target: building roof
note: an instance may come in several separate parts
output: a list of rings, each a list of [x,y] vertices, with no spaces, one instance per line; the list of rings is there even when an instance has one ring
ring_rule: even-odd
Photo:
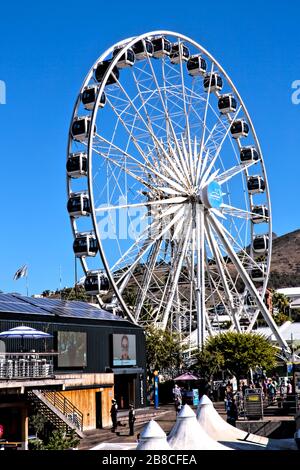
[[[283,294],[290,298],[300,297],[300,287],[291,287],[287,288],[281,288],[276,290],[276,292]]]
[[[123,318],[85,302],[81,301],[69,301],[57,299],[25,297],[18,294],[0,294],[0,313],[11,313],[26,314],[42,316],[65,317],[99,320],[114,321],[128,321]]]
[[[287,321],[279,327],[279,331],[284,340],[289,341],[291,341],[291,339],[296,340],[300,340],[300,322],[293,322]],[[269,327],[262,327],[255,330],[255,331],[264,335],[268,337],[273,341],[275,341],[276,340]]]
[[[300,297],[296,297],[298,298],[295,298],[291,301],[290,306],[291,309],[300,309]]]

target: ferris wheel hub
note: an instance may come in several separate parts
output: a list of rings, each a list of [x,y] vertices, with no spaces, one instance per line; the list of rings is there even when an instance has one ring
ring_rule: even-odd
[[[221,186],[218,182],[214,181],[211,181],[211,182],[205,185],[204,186],[201,190],[201,199],[203,203],[206,207],[215,209],[219,209],[223,202],[223,194]]]

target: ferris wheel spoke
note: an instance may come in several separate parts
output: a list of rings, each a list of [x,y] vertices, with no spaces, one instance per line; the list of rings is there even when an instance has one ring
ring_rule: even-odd
[[[187,108],[187,101],[185,84],[183,66],[183,62],[181,42],[180,38],[178,38],[179,55],[180,63],[181,84],[182,88],[183,105],[183,109],[185,117],[185,131],[187,135],[188,149],[188,156],[186,154],[186,159],[188,162],[188,157],[189,155],[189,171],[191,178],[191,182],[195,185],[195,173],[193,157],[192,149],[191,144],[191,137],[189,120],[189,116]],[[184,134],[181,135],[182,141],[182,145],[185,150],[186,148],[184,142]]]
[[[151,185],[149,181],[149,180],[143,178],[138,174],[134,171],[134,167],[132,170],[127,167],[124,166],[124,162],[120,163],[116,160],[114,159],[110,156],[108,156],[100,150],[95,147],[93,147],[93,152],[97,154],[102,158],[108,162],[109,162],[114,166],[119,168],[125,173],[141,184],[147,188],[151,190],[155,190],[155,186]],[[137,165],[139,169],[139,165]],[[141,174],[143,175],[142,171]]]
[[[240,164],[233,167],[220,174],[216,177],[216,181],[221,185],[228,181],[235,176],[241,173],[242,172],[244,172],[257,163],[255,162],[250,162],[252,163],[244,164]]]
[[[116,151],[121,154],[116,156],[122,161],[122,157],[125,156],[135,165],[141,170],[142,170],[144,174],[149,176],[149,173],[154,175],[160,179],[164,181],[169,185],[181,193],[183,192],[183,188],[179,184],[155,169],[153,166],[144,164],[137,160],[137,159],[114,144],[108,141],[101,136],[96,135],[100,140],[106,143],[111,145]],[[149,183],[149,177],[146,181],[139,177],[135,176],[134,172],[127,168],[126,169],[122,166],[124,162],[120,163],[110,156],[105,154],[95,147],[93,147],[93,150],[107,160],[116,165],[123,168],[124,171],[132,176],[146,186],[154,190],[156,189],[155,186],[151,186]]]
[[[126,123],[125,119],[123,118],[122,113],[118,112],[117,108],[113,106],[112,101],[108,100],[109,105],[117,117],[119,122],[123,125],[123,127],[128,135],[128,140],[125,148],[126,153],[129,147],[130,141],[134,145],[138,152],[145,162],[145,163],[151,167],[157,166],[158,162],[153,156],[153,152],[150,152],[154,162],[150,162],[149,158],[146,157],[146,154],[141,145],[145,145],[144,141],[139,141],[139,139],[134,135],[134,131],[138,130],[136,123],[138,115],[136,112],[132,117],[133,118],[130,124]],[[116,145],[111,141],[112,146],[116,147]],[[96,135],[98,138],[99,136],[97,133]],[[121,151],[124,153],[124,150]]]
[[[130,273],[136,265],[146,252],[156,241],[164,236],[180,219],[184,215],[184,210],[181,206],[170,222],[166,224],[162,230],[158,230],[157,229],[161,226],[160,220],[156,220],[150,227],[148,226],[144,232],[137,239],[133,244],[117,262],[112,266],[111,270],[114,271],[116,270],[118,266],[128,258],[129,253],[133,251],[144,237],[147,232],[153,232],[153,238],[146,240],[149,242],[141,251],[135,259],[131,266],[122,275],[118,281],[119,284],[130,270]],[[155,230],[157,230],[157,234],[155,235]],[[164,213],[161,218],[165,217]]]
[[[198,290],[197,283],[195,276],[195,262],[194,253],[196,252],[195,229],[196,228],[193,228],[192,233],[192,243],[191,256],[190,258],[187,254],[186,258],[186,262],[190,276],[190,302],[189,306],[191,310],[192,308],[192,304],[196,305],[197,290],[197,288]],[[212,335],[212,330],[210,321],[208,315],[206,308],[204,314],[206,326],[209,334]]]
[[[165,156],[166,153],[165,150],[161,144],[159,140],[155,134],[149,126],[145,121],[145,120],[135,105],[122,85],[118,80],[118,85],[123,92],[126,97],[137,115],[145,127],[145,128],[151,137],[153,141],[154,145],[157,145]],[[159,87],[156,80],[157,88],[159,91]],[[148,60],[150,60],[149,57]],[[151,62],[150,63],[152,66]],[[152,69],[153,71],[153,66]]]
[[[184,239],[180,242],[180,248],[177,252],[177,256],[173,261],[173,265],[170,269],[169,281],[170,279],[169,285],[167,290],[166,288],[166,297],[165,304],[162,321],[162,325],[165,330],[168,322],[170,312],[173,304],[173,300],[175,295],[178,282],[186,252],[189,240],[190,240],[191,221],[189,221]]]
[[[162,100],[164,103],[165,104],[164,109],[164,113],[168,115],[168,96],[166,82],[165,63],[165,58],[163,58],[161,62],[162,63],[162,67],[161,69],[162,73],[163,89],[164,99]],[[165,119],[166,125],[166,135],[167,141],[170,145],[170,125],[169,120]],[[167,114],[166,112],[167,110]]]
[[[207,221],[205,221],[205,231],[208,243],[213,254],[219,274],[223,284],[224,292],[231,310],[232,314],[233,321],[237,331],[241,331],[240,326],[235,314],[235,308],[232,294],[231,289],[229,285],[227,277],[228,275],[231,280],[231,286],[235,285],[234,284],[229,273],[227,269],[227,276],[225,272],[226,268],[223,265],[224,261],[220,253],[218,245],[213,235],[213,232],[210,227]]]
[[[112,103],[109,99],[108,103],[122,125],[124,129],[128,135],[128,140],[126,145],[126,149],[130,148],[129,147],[129,142],[132,142],[134,146],[145,163],[147,165],[153,169],[156,162],[154,160],[153,164],[146,156],[145,152],[141,146],[141,142],[144,146],[144,141],[140,142],[139,141],[134,134],[134,132],[136,129],[136,122],[138,114],[133,115],[133,119],[130,125],[126,123],[122,115]],[[117,146],[113,142],[106,139],[98,134],[96,134],[96,138],[101,139],[107,143],[110,143],[111,147],[115,148],[119,148],[122,154],[127,154],[128,152],[121,149]]]
[[[162,239],[158,239],[153,246],[148,261],[145,266],[142,282],[142,288],[139,290],[135,305],[135,316],[137,322],[140,317],[141,311],[145,300],[148,294],[148,290],[155,271],[157,261],[160,251],[162,243]]]
[[[149,115],[146,104],[149,102],[153,95],[154,91],[151,91],[151,93],[147,99],[145,100],[140,88],[140,86],[135,74],[133,71],[133,76],[135,85],[138,91],[138,94],[142,103],[142,106],[146,115],[148,125],[154,135],[154,132],[150,116]],[[156,141],[155,140],[154,144],[157,154],[159,154],[161,150]]]
[[[190,176],[187,167],[186,163],[183,159],[177,135],[174,129],[173,124],[161,92],[161,89],[159,85],[157,77],[150,59],[148,56],[148,62],[153,78],[156,87],[158,91],[158,93],[163,109],[166,121],[170,130],[177,152],[179,156],[180,166],[185,174],[189,182],[190,182]],[[172,146],[172,142],[170,141],[169,143],[171,147]]]
[[[165,204],[179,204],[185,202],[187,198],[186,197],[182,197],[177,197],[169,198],[165,199],[153,200],[147,201],[140,203],[125,204],[109,206],[100,206],[94,210],[98,213],[109,211],[113,211],[127,208],[129,209],[133,208],[149,206]]]
[[[220,209],[223,213],[231,215],[232,217],[241,218],[247,220],[251,220],[251,217],[255,215],[255,214],[250,211],[249,211],[239,208],[223,203],[222,202]]]
[[[209,283],[212,293],[212,299],[214,304],[215,314],[216,315],[219,326],[220,328],[219,316],[216,310],[216,306],[215,302],[218,301],[224,306],[226,314],[228,315],[231,321],[232,326],[228,329],[231,330],[234,328],[234,324],[235,324],[231,310],[228,307],[225,301],[224,296],[221,291],[220,285],[215,281],[214,276],[212,276],[209,270],[209,266],[207,264],[208,275],[209,279]],[[210,320],[208,320],[210,325],[211,325]]]
[[[227,138],[228,135],[231,127],[231,122],[227,127],[225,134],[224,134],[221,142],[215,154],[207,167],[208,168],[202,168],[201,171],[201,175],[203,180],[205,181],[208,177],[219,156],[226,138]],[[241,109],[241,105],[235,114],[235,119],[238,115]]]
[[[270,328],[272,332],[276,338],[280,346],[289,351],[289,348],[286,342],[282,337],[279,332],[278,328],[274,320],[270,315],[268,310],[258,293],[253,283],[244,267],[239,258],[232,247],[232,246],[225,233],[224,228],[214,216],[210,214],[208,217],[211,224],[218,235],[222,241],[232,261],[240,275],[247,287],[250,293],[255,300],[266,322]]]
[[[209,105],[210,91],[207,92],[207,97],[205,107],[203,121],[203,126],[200,144],[200,153],[199,160],[201,161],[203,153],[204,145],[204,141],[206,128],[207,114]],[[210,72],[209,89],[209,91],[211,87],[212,75],[214,68],[214,63],[213,61],[211,67]]]

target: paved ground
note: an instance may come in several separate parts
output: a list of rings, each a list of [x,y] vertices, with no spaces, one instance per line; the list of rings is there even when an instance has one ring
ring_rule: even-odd
[[[137,443],[137,436],[145,426],[145,423],[151,419],[154,409],[152,407],[143,412],[147,415],[144,422],[135,426],[135,432],[134,436],[129,436],[129,430],[128,423],[124,426],[119,426],[116,433],[111,432],[111,429],[100,429],[88,431],[85,432],[85,438],[80,441],[79,450],[86,450],[104,442],[112,444],[123,443]],[[155,417],[155,419],[165,432],[169,433],[173,426],[176,420],[176,414],[174,405],[168,405],[159,407],[159,415]],[[294,416],[277,416],[277,406],[267,408],[266,415],[261,423],[269,421],[289,421],[294,420]],[[214,405],[220,415],[226,420],[226,416],[223,402],[214,403]],[[240,418],[239,420],[244,423],[248,423],[246,419]],[[193,408],[195,412],[197,410]]]

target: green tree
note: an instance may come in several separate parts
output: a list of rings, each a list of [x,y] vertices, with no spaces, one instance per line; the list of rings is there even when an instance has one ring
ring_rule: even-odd
[[[290,304],[288,297],[286,295],[279,293],[281,292],[272,291],[272,300],[273,310],[277,311],[277,312],[285,315],[287,314],[289,310]]]
[[[60,291],[61,299],[64,300],[68,301],[75,300],[88,302],[88,297],[83,286],[77,286],[74,288],[65,288]]]
[[[34,444],[34,450],[66,450],[71,449],[77,447],[80,440],[76,435],[74,430],[71,430],[69,434],[67,434],[61,430],[55,430],[50,437],[48,442],[46,445],[42,440],[38,439]]]
[[[30,416],[29,418],[29,422],[30,424],[33,428],[37,436],[39,436],[43,433],[45,425],[47,421],[47,418],[42,414],[38,412],[37,413]]]
[[[152,372],[156,369],[160,370],[168,368],[176,368],[180,367],[182,360],[182,355],[183,349],[181,345],[179,334],[171,332],[168,330],[163,330],[151,325],[151,326],[146,327],[145,331],[146,339],[146,358],[148,371]]]
[[[191,368],[193,371],[197,371],[201,378],[205,379],[208,382],[213,378],[211,377],[224,367],[224,358],[222,353],[218,352],[210,352],[206,349],[202,349],[204,350],[199,351],[193,355],[193,364]]]
[[[243,376],[246,376],[249,371],[257,366],[267,370],[272,369],[276,363],[276,349],[265,336],[259,334],[242,332],[243,333],[233,332],[225,332],[209,338],[205,345],[204,351],[211,354],[221,354],[223,358],[220,362],[226,370],[230,371],[238,380]]]

